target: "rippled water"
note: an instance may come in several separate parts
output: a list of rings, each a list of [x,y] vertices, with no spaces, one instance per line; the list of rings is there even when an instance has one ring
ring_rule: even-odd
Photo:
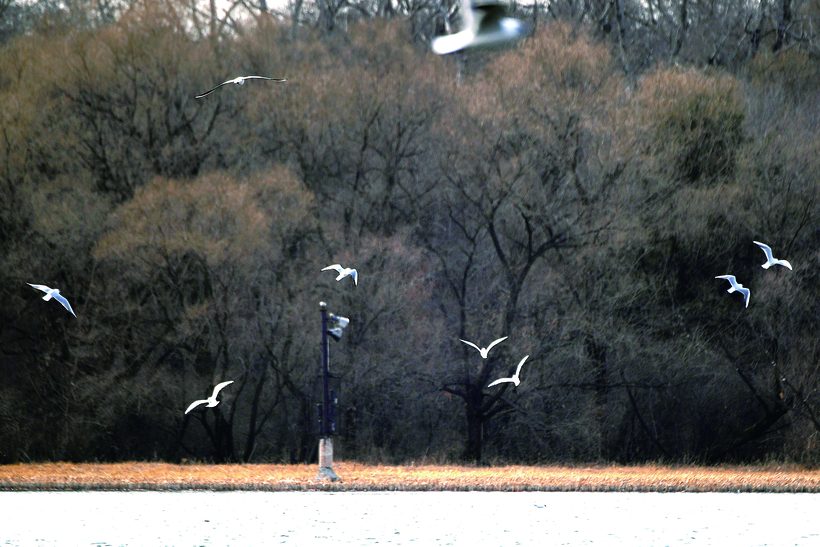
[[[121,546],[246,546],[283,544],[290,545],[490,545],[494,546],[529,545],[671,546],[675,545],[768,546],[820,546],[820,494],[634,493],[429,492],[0,492],[0,545]]]

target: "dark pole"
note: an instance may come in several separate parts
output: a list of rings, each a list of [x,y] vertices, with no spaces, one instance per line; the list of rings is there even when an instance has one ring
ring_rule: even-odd
[[[329,343],[327,333],[327,308],[326,303],[320,301],[320,307],[322,319],[322,362],[323,384],[323,398],[321,435],[326,438],[330,436],[329,409],[330,404],[329,389]]]
[[[329,421],[330,414],[329,409],[330,405],[329,384],[329,353],[327,319],[327,306],[325,302],[320,302],[320,308],[322,319],[322,362],[323,384],[322,424],[319,442],[319,471],[317,476],[317,480],[323,480],[328,479],[332,481],[336,481],[340,480],[332,468],[333,460],[333,448],[331,436],[330,419]]]

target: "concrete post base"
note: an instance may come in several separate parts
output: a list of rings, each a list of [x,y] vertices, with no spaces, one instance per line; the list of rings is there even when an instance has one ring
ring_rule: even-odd
[[[341,481],[341,480],[331,467],[320,467],[317,475],[316,480],[320,481],[329,480],[332,482]]]
[[[333,447],[331,438],[321,438],[319,442],[319,469],[316,480],[329,480],[333,482],[341,480],[333,470]]]

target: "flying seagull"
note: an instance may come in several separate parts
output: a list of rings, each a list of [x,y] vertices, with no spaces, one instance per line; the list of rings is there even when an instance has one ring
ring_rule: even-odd
[[[732,293],[736,291],[740,292],[744,295],[745,299],[745,306],[748,307],[750,292],[748,288],[744,288],[742,284],[737,283],[735,276],[731,275],[723,275],[721,276],[716,276],[717,279],[725,279],[729,281],[732,286],[726,292]]]
[[[219,402],[216,398],[219,392],[225,387],[234,381],[227,381],[218,384],[215,386],[212,395],[208,399],[198,400],[194,402],[189,406],[185,412],[186,415],[192,410],[198,406],[202,404],[207,404],[207,407],[213,407],[217,406]]]
[[[508,338],[507,336],[494,340],[487,348],[480,348],[475,344],[465,340],[459,338],[459,340],[468,345],[478,350],[482,358],[487,359],[489,351],[493,347],[497,344]]]
[[[767,269],[772,266],[776,265],[780,265],[792,270],[792,267],[788,261],[774,258],[772,252],[771,248],[767,245],[763,243],[756,241],[752,242],[756,244],[762,248],[766,255],[767,261],[766,263],[762,264],[762,268]]]
[[[69,303],[66,298],[61,295],[59,289],[53,289],[43,285],[38,285],[27,283],[34,288],[45,292],[46,293],[42,298],[46,301],[50,300],[52,297],[63,305],[63,307],[76,317],[76,315],[73,311]]]
[[[501,383],[508,382],[512,382],[517,387],[520,383],[519,374],[524,363],[529,356],[527,355],[520,361],[513,376],[509,378],[501,378],[496,380],[487,386],[491,387]]]
[[[322,269],[322,271],[325,271],[333,269],[339,273],[335,280],[338,281],[347,276],[351,276],[354,280],[354,284],[357,285],[358,274],[356,269],[352,268],[345,268],[338,264],[333,264]]]
[[[230,84],[244,85],[245,81],[251,79],[258,79],[270,81],[281,82],[285,82],[288,80],[284,78],[272,78],[261,76],[252,75],[248,76],[238,77],[232,80],[228,80],[205,92],[199,95],[195,96],[196,99],[202,98],[210,94],[225,85]]]
[[[442,55],[456,52],[463,49],[498,46],[513,42],[523,38],[526,31],[526,26],[521,20],[507,16],[507,6],[495,0],[463,0],[460,9],[462,20],[462,30],[456,33],[437,37],[432,40],[431,45],[433,52]]]

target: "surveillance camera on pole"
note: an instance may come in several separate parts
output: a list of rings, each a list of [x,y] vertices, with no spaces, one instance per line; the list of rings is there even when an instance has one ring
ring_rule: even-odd
[[[341,317],[330,313],[327,320],[328,325],[327,332],[334,340],[339,341],[341,338],[343,330],[349,325],[349,319],[345,317]]]

